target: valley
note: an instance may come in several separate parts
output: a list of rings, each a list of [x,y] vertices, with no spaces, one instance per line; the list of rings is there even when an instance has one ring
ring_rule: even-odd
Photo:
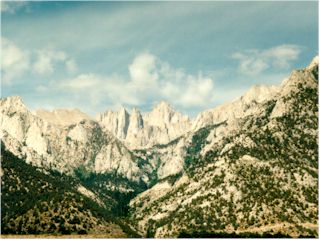
[[[318,237],[318,60],[316,56],[307,67],[293,71],[279,86],[254,86],[242,96],[234,101],[200,113],[193,119],[175,111],[169,103],[163,102],[156,104],[151,112],[143,113],[135,107],[132,111],[123,108],[118,111],[106,111],[93,118],[77,109],[47,111],[43,109],[31,112],[19,96],[2,98],[0,102],[1,168],[1,233],[10,236],[24,235],[73,236],[102,236],[106,238],[147,237],[159,238],[198,237]]]

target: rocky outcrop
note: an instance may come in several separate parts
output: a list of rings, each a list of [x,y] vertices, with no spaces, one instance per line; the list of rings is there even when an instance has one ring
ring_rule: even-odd
[[[272,112],[271,117],[273,118],[280,117],[284,115],[290,111],[289,105],[286,98],[289,94],[299,92],[302,87],[311,88],[316,88],[319,82],[314,81],[314,78],[318,78],[318,57],[315,57],[307,68],[299,70],[296,70],[292,72],[289,78],[285,79],[282,83],[280,87],[279,95],[279,99],[276,104]]]
[[[243,235],[256,237],[264,234],[297,237],[318,235],[318,98],[318,65],[313,62],[307,68],[295,71],[286,79],[276,91],[254,88],[236,102],[225,107],[227,113],[234,106],[243,107],[248,99],[260,99],[258,104],[249,100],[249,109],[243,108],[225,118],[216,109],[212,110],[208,122],[202,122],[205,126],[185,137],[184,168],[180,175],[167,177],[151,188],[140,194],[130,202],[132,209],[131,219],[137,230],[144,236],[157,238],[191,236],[226,236],[230,234],[237,236]],[[262,98],[257,92],[264,93]],[[207,125],[211,120],[213,125]]]
[[[118,112],[108,111],[99,115],[98,118],[98,122],[107,129],[115,136],[119,139],[124,140],[126,138],[128,130],[129,124],[129,120],[130,116],[126,109],[122,107]]]
[[[115,135],[119,139],[123,141],[130,149],[146,148],[151,147],[157,144],[166,144],[187,132],[190,128],[191,122],[188,117],[174,111],[172,107],[167,103],[161,102],[153,108],[151,112],[142,115],[138,109],[134,108],[130,114],[123,108],[116,112],[108,111],[98,115],[98,122],[106,129]]]
[[[78,109],[55,109],[51,111],[50,111],[43,109],[37,109],[34,114],[40,118],[47,122],[55,125],[66,126],[78,123],[83,120],[89,120],[92,118]]]
[[[224,121],[228,121],[232,122],[233,120],[247,116],[254,113],[259,110],[259,104],[273,98],[279,91],[279,88],[275,86],[257,85],[250,89],[242,96],[238,99],[230,103],[224,104],[212,109],[203,112],[198,115],[192,125],[192,130],[195,131],[203,127],[210,125],[219,123]]]
[[[148,189],[133,199],[130,204],[130,225],[145,237],[163,237],[194,236],[210,236],[216,234],[273,234],[278,233],[292,237],[318,236],[318,60],[316,57],[307,68],[294,71],[279,87],[269,86],[254,86],[245,94],[235,101],[201,113],[192,122],[185,116],[174,111],[169,104],[162,102],[154,107],[151,112],[143,114],[136,108],[130,114],[124,107],[117,112],[109,111],[99,115],[98,121],[92,120],[75,110],[41,111],[36,114],[30,112],[19,97],[9,97],[0,100],[0,133],[5,149],[32,165],[39,167],[45,173],[52,169],[66,174],[72,179],[78,172],[83,185],[77,191],[99,203],[111,198],[106,194],[114,190],[122,192],[119,203],[125,205],[132,197],[132,192]],[[122,205],[120,211],[125,211]]]
[[[62,172],[72,174],[76,169],[81,168],[89,172],[100,173],[116,173],[133,181],[140,181],[145,176],[137,165],[134,158],[128,149],[110,133],[103,131],[97,122],[90,120],[83,120],[75,124],[64,126],[60,124],[53,124],[54,119],[49,122],[33,114],[28,110],[19,97],[9,97],[1,100],[0,104],[1,118],[1,138],[7,149],[19,157],[36,166],[53,169]]]

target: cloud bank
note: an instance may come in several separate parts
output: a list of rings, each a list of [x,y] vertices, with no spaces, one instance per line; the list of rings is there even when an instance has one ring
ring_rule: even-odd
[[[8,40],[4,38],[1,38],[1,58],[2,62],[1,66],[2,74],[2,83],[6,84],[9,83],[13,79],[22,75],[28,70],[30,63],[30,56],[28,52],[22,50]]]
[[[44,50],[39,50],[37,53],[37,58],[33,65],[33,69],[37,74],[44,75],[53,74],[54,70],[54,66],[57,64],[62,63],[64,64],[68,72],[72,72],[76,71],[77,67],[75,61],[69,57],[68,57],[66,53],[62,51],[55,51],[51,49],[42,49]]]
[[[86,93],[92,104],[97,104],[104,99],[109,99],[116,106],[123,104],[133,106],[137,106],[162,100],[165,100],[180,108],[187,109],[195,107],[209,107],[213,102],[212,94],[214,86],[214,82],[212,78],[203,76],[200,72],[197,76],[188,74],[182,69],[176,69],[172,67],[167,63],[161,60],[151,53],[145,52],[136,56],[128,67],[128,77],[116,75],[102,76],[90,73],[80,75],[75,78],[62,81],[58,84],[59,91],[69,91],[75,94],[82,94]]]
[[[238,69],[240,73],[247,75],[255,76],[268,69],[272,67],[279,70],[284,69],[288,69],[291,65],[292,61],[297,60],[299,55],[301,51],[300,47],[296,45],[284,44],[286,45],[281,45],[267,49],[262,50],[256,49],[252,49],[240,52],[235,52],[232,56],[233,59],[238,60],[239,64]]]
[[[277,84],[292,70],[306,65],[318,50],[317,2],[159,2],[135,2],[129,3],[94,1],[49,2],[29,1],[25,5],[15,2],[3,1],[1,35],[10,41],[2,51],[10,51],[10,57],[3,58],[2,71],[2,96],[20,95],[31,108],[44,107],[78,107],[93,115],[109,108],[115,108],[120,104],[137,106],[143,111],[149,111],[155,101],[166,100],[171,102],[177,110],[193,115],[205,109],[214,107],[221,103],[233,100],[254,84]],[[301,45],[301,52],[297,60],[294,59],[300,49]]]
[[[3,37],[1,39],[2,66],[1,64],[2,78],[2,83],[6,85],[7,84],[11,84],[15,79],[20,77],[27,73],[33,72],[38,75],[52,75],[56,69],[57,64],[63,64],[68,72],[75,72],[77,68],[76,62],[63,51],[59,51],[52,49],[43,49],[36,51],[29,51],[19,48],[15,43]]]
[[[42,96],[58,96],[66,99],[87,104],[91,109],[102,108],[116,108],[122,105],[129,107],[144,107],[148,108],[157,102],[164,100],[169,102],[178,109],[188,112],[193,112],[197,109],[212,108],[219,99],[224,99],[228,93],[221,94],[221,87],[215,87],[216,74],[205,75],[200,71],[196,74],[190,74],[182,68],[175,68],[155,55],[148,52],[142,52],[134,57],[127,67],[127,72],[119,74],[113,71],[109,74],[103,74],[84,70],[76,75],[79,70],[75,61],[66,52],[50,48],[43,48],[35,51],[23,50],[10,40],[2,37],[2,84],[7,85],[14,85],[16,79],[22,79],[29,75],[31,78],[37,76],[41,78],[51,76],[51,82],[42,81],[32,88]],[[266,49],[251,49],[233,53],[232,58],[238,62],[238,73],[244,76],[261,76],[271,70],[281,70],[290,68],[293,61],[297,59],[301,51],[300,46],[285,44]],[[62,76],[72,73],[70,78],[66,77],[54,79],[57,72],[62,72]],[[225,74],[218,78],[226,78]]]

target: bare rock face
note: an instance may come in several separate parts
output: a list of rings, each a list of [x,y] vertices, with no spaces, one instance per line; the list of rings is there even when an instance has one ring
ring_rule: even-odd
[[[29,122],[25,121],[26,120],[26,114],[28,110],[27,109],[23,103],[21,98],[16,96],[15,97],[7,98],[3,100],[0,102],[1,112],[1,126],[6,129],[7,129],[8,133],[16,139],[20,141],[24,139],[27,129],[29,126]],[[16,112],[20,112],[17,115]]]
[[[123,108],[116,112],[108,111],[98,115],[98,122],[105,128],[112,133],[119,139],[121,140],[131,149],[151,147],[157,144],[165,144],[184,134],[190,127],[191,122],[187,116],[183,116],[181,113],[175,112],[169,104],[164,102],[162,102],[155,106],[151,112],[142,115],[138,109],[134,108],[130,114]]]
[[[274,86],[256,85],[250,89],[242,96],[238,99],[230,103],[224,104],[212,109],[203,112],[199,114],[193,123],[192,128],[193,131],[197,130],[208,125],[215,124],[225,121],[231,121],[238,118],[242,118],[255,112],[258,111],[257,106],[261,103],[270,99],[276,95],[279,91],[278,87]]]
[[[306,67],[306,70],[310,70],[312,71],[316,69],[318,69],[319,61],[319,56],[315,56],[310,63],[309,66]]]
[[[118,112],[108,111],[98,116],[98,120],[102,126],[103,126],[116,136],[118,139],[123,140],[125,139],[127,134],[129,123],[129,117],[130,117],[126,109],[122,107]]]
[[[279,102],[278,100],[272,112],[271,117],[273,118],[280,117],[284,115],[288,112],[290,111],[289,104],[286,103],[286,98],[284,97],[288,95],[291,93],[295,93],[299,91],[301,87],[316,88],[318,84],[318,83],[313,80],[315,77],[318,78],[318,57],[315,57],[311,62],[305,69],[297,70],[293,71],[289,77],[282,82],[279,93],[282,98],[280,98]]]
[[[97,122],[90,120],[82,120],[75,124],[71,124],[64,126],[68,121],[76,121],[82,114],[76,110],[75,111],[56,111],[46,114],[41,113],[41,118],[31,113],[23,103],[20,97],[10,97],[0,100],[1,122],[0,132],[2,141],[8,150],[17,156],[26,159],[26,162],[39,167],[49,168],[57,171],[71,174],[80,167],[89,172],[102,173],[115,172],[133,181],[140,181],[143,176],[142,172],[134,161],[134,159],[127,148],[118,140],[109,133],[103,131]],[[57,114],[63,112],[62,117],[51,118],[46,122],[46,117]],[[71,115],[75,112],[75,116],[69,119],[62,119],[67,115]]]
[[[306,81],[302,84],[316,84],[308,80],[317,67],[317,59],[314,59],[306,71],[295,71],[280,87],[270,86],[254,86],[245,94],[237,100],[200,113],[194,121],[176,111],[166,102],[161,102],[155,106],[151,112],[143,114],[135,107],[130,113],[123,107],[117,112],[108,111],[99,115],[96,123],[90,117],[78,110],[66,109],[59,109],[51,111],[37,110],[33,115],[23,103],[20,97],[10,97],[1,100],[1,133],[4,143],[9,146],[9,150],[18,156],[26,157],[27,161],[38,166],[44,166],[53,168],[59,171],[72,173],[76,168],[83,167],[88,171],[102,173],[116,171],[130,179],[150,181],[149,176],[154,170],[159,180],[183,171],[187,145],[191,142],[193,133],[204,127],[216,124],[219,125],[207,136],[210,143],[203,149],[204,153],[220,141],[229,132],[239,128],[239,120],[251,115],[260,113],[260,104],[278,96],[283,96],[293,89],[297,88],[298,82]],[[140,169],[129,149],[152,149],[157,155],[149,159],[145,169]],[[272,112],[271,117],[279,117],[286,112],[287,105],[279,99]]]
[[[146,237],[164,238],[168,237],[197,236],[202,232],[204,237],[213,236],[217,233],[234,234],[250,234],[258,236],[263,233],[295,237],[308,236],[318,236],[318,65],[316,59],[307,68],[295,71],[278,87],[254,87],[246,94],[236,101],[202,113],[197,118],[190,133],[183,135],[179,141],[157,150],[162,154],[158,175],[169,171],[166,164],[174,169],[175,164],[171,163],[180,143],[184,146],[179,154],[184,160],[184,168],[179,175],[162,178],[156,185],[132,199],[130,203],[132,210],[131,220],[136,230]]]
[[[144,121],[140,112],[137,108],[134,108],[131,113],[129,122],[130,122],[128,129],[128,135],[130,134],[134,135],[138,134],[140,130],[144,128]]]
[[[169,104],[162,102],[154,107],[150,113],[146,113],[143,117],[144,128],[137,128],[136,134],[129,135],[132,130],[128,131],[129,134],[125,141],[126,144],[134,148],[144,146],[144,148],[150,149],[159,161],[157,162],[150,162],[153,167],[157,169],[157,178],[160,180],[183,172],[185,164],[186,152],[187,147],[192,144],[193,134],[202,128],[209,126],[216,125],[207,138],[210,143],[203,148],[203,152],[209,151],[216,144],[231,131],[237,130],[240,126],[238,121],[250,115],[260,113],[260,104],[273,98],[278,94],[279,88],[275,86],[254,86],[236,101],[200,113],[193,122],[179,113],[176,113]],[[177,136],[172,140],[169,136]],[[147,130],[149,134],[143,135]],[[153,136],[148,138],[145,136]]]
[[[115,173],[131,180],[130,184],[143,182],[152,187],[131,200],[130,225],[145,237],[177,237],[185,231],[193,235],[195,230],[213,232],[237,233],[280,233],[294,237],[318,234],[318,63],[316,57],[307,68],[294,71],[279,87],[271,86],[255,86],[237,100],[200,113],[194,121],[175,111],[168,103],[162,102],[154,107],[151,112],[143,114],[136,108],[130,113],[122,107],[118,112],[108,111],[99,115],[96,122],[77,110],[38,111],[34,114],[30,112],[19,97],[9,97],[0,100],[0,131],[1,141],[7,150],[31,164],[39,167],[55,170],[72,175],[77,169],[89,173]],[[78,191],[94,198],[93,193],[81,187]]]
[[[54,109],[53,111],[49,111],[44,109],[39,109],[35,111],[35,115],[39,117],[45,121],[55,125],[65,126],[78,123],[82,120],[88,120],[92,119],[86,114],[82,112],[78,109]]]
[[[190,119],[186,116],[185,116],[178,112],[175,112],[169,104],[165,102],[161,102],[160,104],[156,105],[150,113],[146,113],[144,117],[145,121],[155,132],[159,132],[157,137],[159,144],[165,144],[174,139],[180,136],[188,131],[191,125]]]

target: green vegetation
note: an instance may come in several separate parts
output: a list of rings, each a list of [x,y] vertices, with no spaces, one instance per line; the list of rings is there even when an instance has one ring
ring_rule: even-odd
[[[2,192],[1,201],[1,234],[76,234],[99,233],[112,235],[113,231],[123,237],[126,236],[122,231],[127,232],[128,236],[137,237],[138,235],[128,227],[118,215],[115,207],[119,206],[117,201],[123,198],[115,192],[104,202],[106,207],[101,206],[91,199],[81,194],[77,191],[77,186],[82,183],[79,180],[57,172],[53,172],[43,173],[42,170],[26,163],[6,150],[2,143],[1,160],[1,164],[4,174],[1,178],[1,188]],[[125,197],[123,201],[129,202]]]
[[[125,216],[128,214],[129,206],[128,208],[129,201],[139,193],[146,189],[146,185],[142,181],[139,183],[131,182],[126,178],[115,173],[108,173],[100,174],[84,171],[81,169],[77,169],[75,172],[77,176],[83,185],[89,189],[97,193],[104,202],[108,203],[113,205],[111,209],[112,213],[116,216]],[[126,191],[119,189],[120,187]]]
[[[286,234],[276,233],[267,232],[259,234],[260,233],[255,233],[245,232],[237,234],[237,233],[218,232],[214,233],[208,232],[196,232],[188,233],[183,231],[179,234],[178,238],[291,238],[290,236]],[[310,235],[305,235],[303,236],[298,237],[300,238],[314,238],[314,236]]]
[[[265,102],[259,106],[259,113],[237,120],[238,128],[227,134],[209,150],[203,156],[199,153],[208,146],[207,139],[210,134],[214,134],[214,126],[207,126],[194,133],[191,143],[187,146],[185,160],[185,171],[190,179],[190,183],[174,188],[164,195],[154,201],[137,206],[133,214],[132,221],[145,219],[155,216],[162,216],[156,220],[149,220],[145,226],[146,236],[153,236],[157,232],[163,231],[161,236],[198,237],[238,237],[242,238],[251,237],[289,237],[285,231],[276,234],[272,232],[266,232],[262,235],[250,233],[232,234],[238,229],[257,228],[272,224],[282,223],[291,224],[291,228],[288,232],[296,232],[302,237],[313,237],[318,236],[317,231],[302,227],[301,223],[309,223],[316,226],[318,217],[318,144],[317,140],[318,128],[318,88],[312,83],[305,84],[301,78],[301,83],[293,86],[291,91],[288,95]],[[276,117],[272,114],[279,104],[284,113]],[[226,233],[226,229],[231,229],[232,233]],[[317,70],[313,75],[318,76]]]
[[[190,145],[187,147],[185,161],[185,170],[192,175],[193,171],[192,170],[200,165],[202,165],[201,157],[200,156],[200,152],[205,145],[208,144],[206,140],[208,136],[213,129],[225,124],[226,124],[225,120],[224,122],[199,129],[192,137],[192,141]],[[214,155],[215,153],[214,151],[210,152]]]

